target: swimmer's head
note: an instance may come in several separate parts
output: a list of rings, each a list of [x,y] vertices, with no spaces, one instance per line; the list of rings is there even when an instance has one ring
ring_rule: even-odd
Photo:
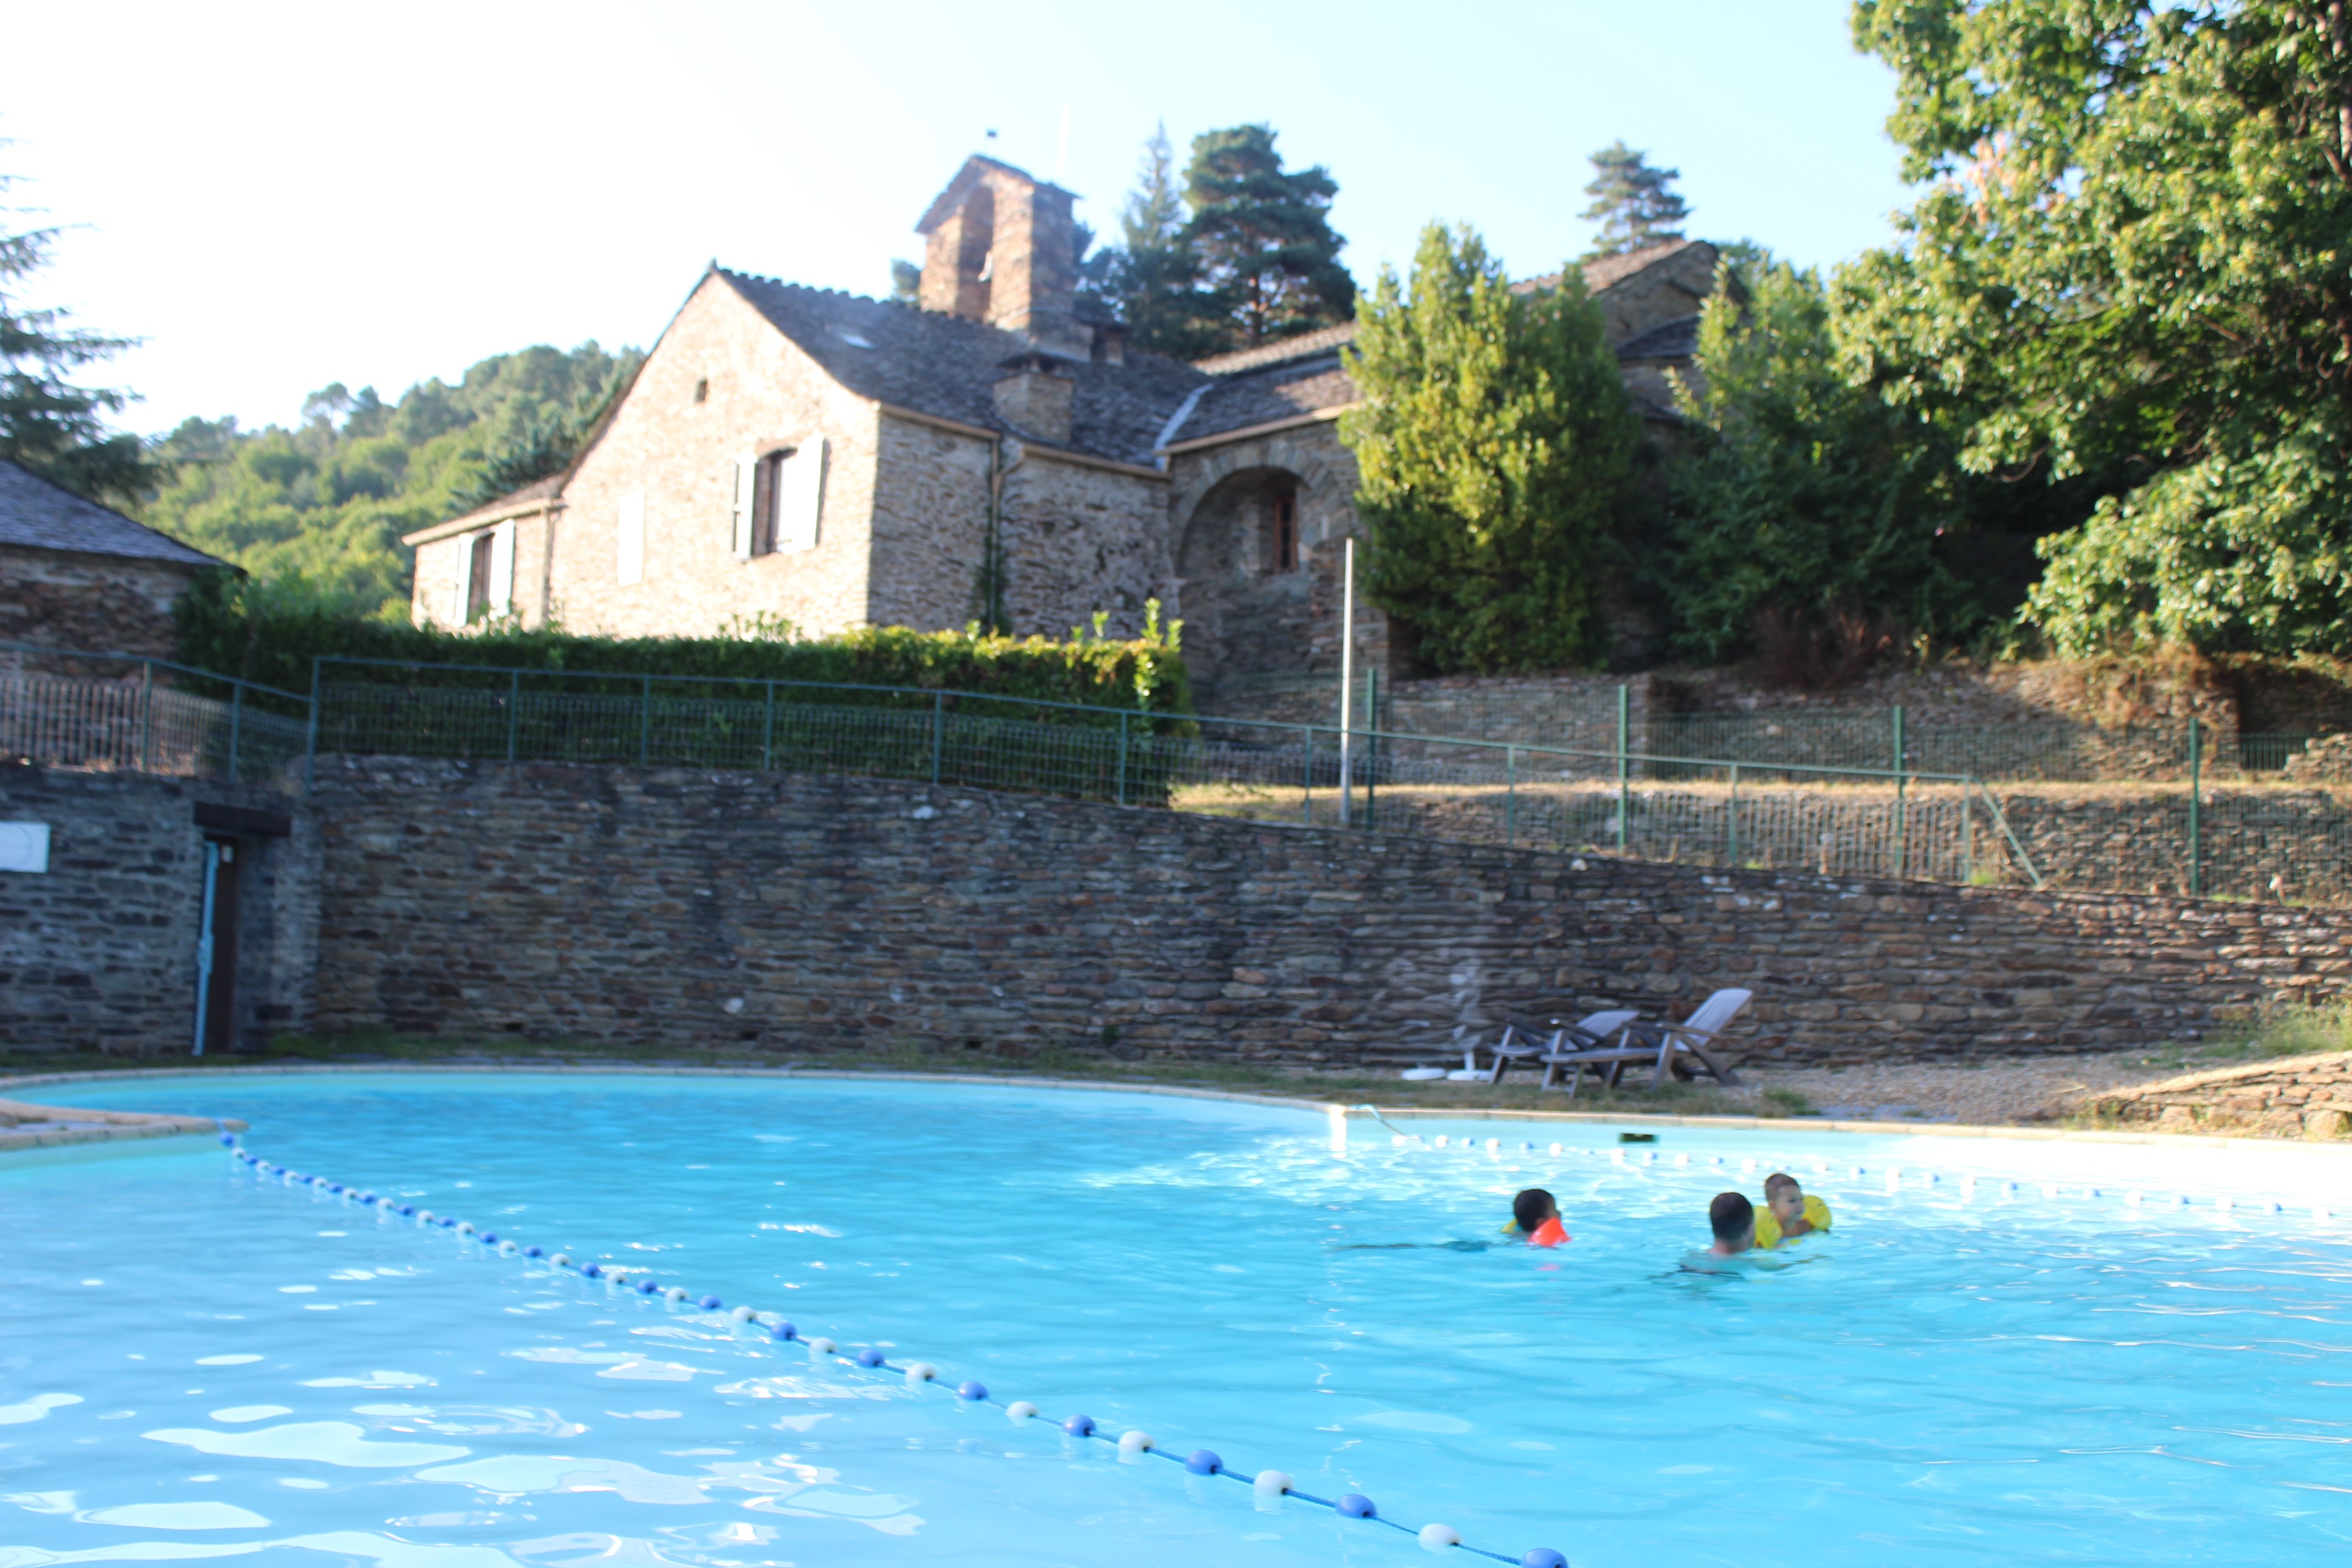
[[[1737,1192],[1725,1192],[1717,1195],[1710,1204],[1709,1219],[1713,1234],[1717,1243],[1740,1250],[1753,1245],[1754,1206],[1745,1195]]]
[[[1547,1189],[1532,1188],[1518,1193],[1512,1202],[1514,1223],[1521,1232],[1531,1235],[1548,1220],[1557,1215],[1558,1212],[1554,1197]]]
[[[1767,1178],[1765,1184],[1766,1205],[1785,1228],[1804,1214],[1804,1195],[1801,1185],[1796,1179],[1783,1173],[1777,1173]]]

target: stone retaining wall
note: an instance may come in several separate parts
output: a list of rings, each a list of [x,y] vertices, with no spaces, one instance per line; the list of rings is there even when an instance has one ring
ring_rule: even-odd
[[[318,1026],[689,1047],[722,1042],[781,1050],[926,1047],[1021,1056],[1054,1046],[1179,1058],[1380,1067],[1443,1059],[1506,1018],[1626,1005],[1685,1007],[1722,984],[1759,993],[1740,1048],[1775,1059],[1811,1064],[2082,1051],[2195,1037],[2215,1020],[2339,994],[2352,972],[2352,910],[2238,907],[2148,896],[2045,893],[1769,872],[1715,872],[1486,847],[1358,836],[865,779],[588,767],[321,760],[317,801],[322,858]]]
[[[2352,1051],[2304,1056],[2199,1073],[2109,1093],[2084,1103],[2084,1109],[2102,1121],[2150,1125],[2167,1131],[2201,1131],[2337,1140],[2352,1133]]]

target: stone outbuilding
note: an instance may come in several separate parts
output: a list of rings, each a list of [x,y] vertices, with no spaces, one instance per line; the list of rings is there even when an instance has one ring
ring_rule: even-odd
[[[1185,623],[1184,649],[1199,681],[1335,668],[1340,542],[1356,531],[1356,471],[1335,422],[1358,398],[1340,362],[1349,324],[1190,364],[1129,348],[1127,329],[1078,299],[1071,194],[990,158],[971,158],[921,218],[925,259],[914,306],[793,285],[712,264],[566,472],[405,538],[417,551],[412,614],[417,624],[459,626],[497,619],[612,636],[706,636],[788,623],[803,636],[884,624],[934,629],[978,620],[1057,637],[1104,614],[1113,636],[1137,632],[1151,600]],[[1688,364],[1698,308],[1716,284],[1716,248],[1684,240],[1590,264],[1582,270],[1626,356],[1629,385],[1653,416],[1672,419],[1666,372]],[[1383,617],[1360,605],[1358,656],[1377,665],[1387,647]]]
[[[10,461],[0,459],[0,642],[169,658],[177,644],[173,608],[198,574],[210,569],[233,570],[226,563],[58,486]],[[21,666],[22,656],[5,661]]]

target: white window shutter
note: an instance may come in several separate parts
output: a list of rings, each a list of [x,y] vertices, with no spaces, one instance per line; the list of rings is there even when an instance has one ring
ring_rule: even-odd
[[[779,551],[805,551],[814,548],[818,541],[827,443],[823,437],[812,437],[782,462],[776,479],[776,546]]]
[[[503,617],[511,614],[515,567],[515,523],[510,520],[499,525],[493,536],[488,597],[488,611],[493,617]]]
[[[646,534],[646,498],[640,490],[625,496],[620,499],[616,545],[616,573],[618,581],[623,586],[641,583],[644,574]]]
[[[739,456],[735,462],[732,517],[732,552],[740,560],[748,560],[752,553],[755,537],[755,505],[759,460],[757,453],[747,453]]]
[[[458,535],[451,542],[456,554],[453,586],[447,619],[451,626],[466,626],[472,584],[473,535]]]

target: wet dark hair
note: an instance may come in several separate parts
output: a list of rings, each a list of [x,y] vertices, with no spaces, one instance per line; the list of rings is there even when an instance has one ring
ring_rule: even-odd
[[[1512,1207],[1514,1221],[1522,1232],[1532,1234],[1549,1218],[1556,1206],[1554,1197],[1547,1189],[1532,1188],[1519,1192],[1514,1198]]]
[[[1776,1173],[1766,1178],[1764,1189],[1769,1200],[1783,1187],[1802,1189],[1797,1179],[1784,1173]]]
[[[1749,1199],[1738,1192],[1724,1192],[1711,1202],[1709,1212],[1710,1226],[1717,1239],[1723,1241],[1737,1241],[1750,1231],[1754,1223],[1754,1208]]]

